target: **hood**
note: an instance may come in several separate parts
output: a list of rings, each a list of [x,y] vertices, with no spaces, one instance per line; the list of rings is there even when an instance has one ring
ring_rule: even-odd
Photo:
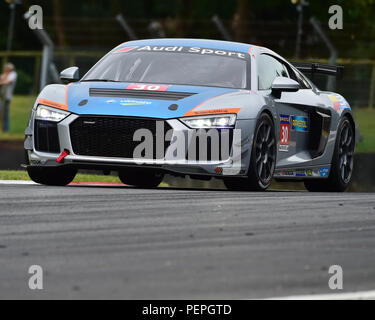
[[[127,83],[105,82],[77,82],[68,86],[66,93],[67,104],[69,111],[78,114],[103,115],[145,117],[165,119],[182,117],[191,110],[209,99],[226,94],[237,92],[242,90],[214,87],[172,85],[166,86],[162,85],[158,86]],[[139,88],[146,88],[146,90],[139,90]]]

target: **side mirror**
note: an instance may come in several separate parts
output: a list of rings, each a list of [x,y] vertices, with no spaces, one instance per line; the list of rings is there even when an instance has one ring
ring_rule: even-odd
[[[300,88],[300,84],[294,80],[291,79],[286,77],[276,77],[273,82],[271,87],[272,91],[272,95],[273,95],[278,98],[280,98],[282,92],[295,92],[299,90]]]
[[[63,83],[75,82],[79,80],[79,68],[77,67],[70,67],[68,68],[63,70],[60,74],[60,79],[61,79]]]

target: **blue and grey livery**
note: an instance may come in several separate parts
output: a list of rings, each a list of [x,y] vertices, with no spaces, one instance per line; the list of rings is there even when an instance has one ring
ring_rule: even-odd
[[[352,179],[355,136],[353,116],[348,102],[338,93],[321,91],[303,74],[311,70],[335,73],[335,67],[303,66],[294,65],[267,48],[240,43],[197,39],[155,39],[126,42],[116,47],[95,64],[89,72],[80,79],[77,66],[61,71],[61,78],[66,84],[53,84],[45,87],[36,99],[26,131],[27,170],[33,181],[48,185],[65,185],[70,183],[79,169],[118,171],[121,179],[124,183],[141,187],[157,187],[165,173],[205,179],[216,177],[224,180],[225,185],[231,190],[266,190],[274,177],[281,181],[303,181],[309,191],[345,191]],[[137,143],[133,136],[138,129],[148,129],[155,138],[160,127],[167,138],[161,145],[154,144],[150,155],[141,159],[134,156]],[[206,144],[207,150],[196,150],[195,158],[188,157],[191,146],[196,147],[197,131],[205,135],[210,128],[228,134],[229,154],[222,153],[222,145]],[[174,142],[178,136],[186,137],[179,147],[185,149],[176,155]],[[211,148],[220,148],[219,153]]]

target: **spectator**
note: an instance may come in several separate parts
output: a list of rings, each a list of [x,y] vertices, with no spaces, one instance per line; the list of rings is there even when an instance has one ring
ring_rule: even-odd
[[[4,72],[0,76],[0,87],[1,85],[0,92],[1,92],[0,99],[0,121],[2,118],[4,122],[3,124],[3,128],[5,132],[9,131],[9,106],[13,95],[14,89],[16,84],[17,76],[14,65],[11,63],[6,63],[4,67]]]

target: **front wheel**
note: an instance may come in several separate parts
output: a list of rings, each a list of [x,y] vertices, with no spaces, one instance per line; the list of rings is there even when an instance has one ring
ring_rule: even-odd
[[[354,153],[355,143],[353,127],[347,117],[344,117],[338,128],[335,147],[329,178],[325,179],[307,180],[304,182],[306,189],[312,192],[344,192],[350,185],[352,178],[354,163]]]
[[[267,114],[263,112],[258,121],[254,133],[254,137],[250,163],[247,177],[243,178],[228,178],[224,179],[225,186],[230,190],[265,191],[271,184],[276,162],[276,141],[274,125],[271,117]]]
[[[122,183],[140,188],[156,188],[162,181],[164,176],[163,174],[151,171],[147,171],[132,169],[134,170],[128,170],[120,171],[119,173],[119,177]]]
[[[63,186],[67,185],[73,181],[76,175],[77,171],[76,169],[60,167],[50,167],[52,168],[44,167],[34,167],[30,166],[26,169],[31,180],[37,183],[46,185],[55,186]]]

